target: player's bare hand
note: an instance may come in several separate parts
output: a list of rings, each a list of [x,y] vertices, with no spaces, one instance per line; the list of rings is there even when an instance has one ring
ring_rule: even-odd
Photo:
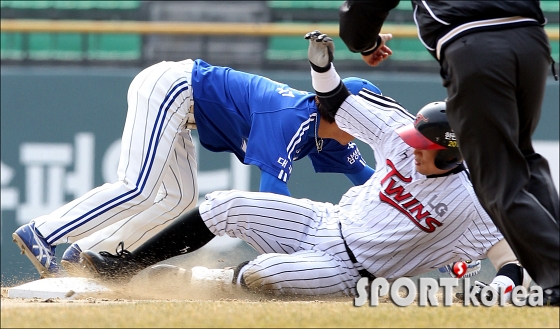
[[[372,54],[366,55],[362,55],[362,59],[369,65],[374,67],[380,64],[384,60],[388,58],[388,57],[394,53],[392,51],[385,43],[392,39],[392,34],[379,34],[381,41],[381,45]]]
[[[329,64],[333,61],[334,55],[334,43],[331,37],[316,30],[308,33],[303,37],[309,41],[308,54],[308,58],[311,64],[312,64],[319,68],[325,68],[330,66]]]

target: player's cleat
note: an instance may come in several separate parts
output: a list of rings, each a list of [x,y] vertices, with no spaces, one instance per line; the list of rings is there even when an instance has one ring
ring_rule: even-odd
[[[480,260],[477,260],[473,261],[465,261],[466,266],[467,264],[466,273],[460,278],[467,278],[472,277],[478,275],[481,269],[481,262]],[[456,262],[454,262],[443,267],[439,268],[439,272],[442,273],[448,273],[451,277],[455,278],[458,276],[454,273],[453,268]]]
[[[560,286],[554,286],[556,287],[544,289],[543,292],[543,306],[560,306]]]
[[[147,276],[150,281],[153,282],[167,281],[176,280],[190,281],[191,277],[191,272],[184,268],[172,265],[166,264],[159,264],[149,268],[147,271]]]
[[[231,284],[235,283],[235,268],[229,267],[222,269],[211,269],[201,266],[195,266],[190,270],[177,266],[166,264],[160,264],[151,267],[147,270],[147,274],[149,281],[155,283],[165,281],[173,281],[179,280],[183,282],[190,282],[194,283],[199,282],[209,282]]]
[[[80,247],[75,243],[73,243],[66,249],[62,257],[62,262],[79,263],[80,258],[80,254],[82,251]]]
[[[83,251],[80,255],[80,265],[92,275],[99,278],[110,281],[114,281],[127,282],[142,269],[142,266],[133,260],[133,256],[129,251],[124,249],[124,245],[122,241],[118,246],[115,254],[104,251],[97,253],[90,250]]]
[[[233,275],[233,283],[238,285],[244,288],[248,288],[243,278],[244,267],[249,263],[249,261],[245,261],[241,263],[236,267],[235,267]]]
[[[17,244],[21,251],[21,253],[27,256],[39,272],[42,278],[58,276],[59,268],[55,254],[55,246],[49,245],[40,233],[35,228],[35,222],[31,222],[26,224],[17,229],[12,235],[13,241]]]
[[[66,249],[62,257],[61,262],[62,267],[72,276],[80,276],[84,273],[83,268],[80,264],[80,254],[82,251],[80,247],[75,243],[73,243]]]
[[[218,282],[228,284],[232,284],[234,276],[234,269],[230,267],[223,269],[210,269],[206,267],[200,266],[194,266],[191,271],[192,273],[191,282],[202,281],[207,281]]]

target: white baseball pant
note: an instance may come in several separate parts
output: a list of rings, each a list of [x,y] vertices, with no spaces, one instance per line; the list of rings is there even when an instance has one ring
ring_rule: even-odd
[[[190,133],[186,127],[188,114],[193,103],[191,81],[192,59],[180,62],[160,62],[141,71],[132,81],[127,94],[128,110],[122,140],[117,182],[100,186],[49,214],[35,219],[36,227],[51,245],[76,242],[82,250],[105,251],[115,250],[119,242],[123,241],[126,249],[132,250],[154,235],[185,211],[195,206],[198,198],[197,177],[197,166],[194,147]]]
[[[355,294],[355,288],[360,276],[357,269],[350,259],[341,236],[336,206],[329,203],[314,202],[307,199],[296,199],[281,195],[266,193],[244,192],[235,190],[214,192],[206,195],[207,200],[200,204],[199,211],[208,228],[215,234],[221,236],[226,234],[231,237],[241,238],[262,254],[248,264],[242,274],[245,282],[250,289],[263,290],[278,294],[351,296]]]

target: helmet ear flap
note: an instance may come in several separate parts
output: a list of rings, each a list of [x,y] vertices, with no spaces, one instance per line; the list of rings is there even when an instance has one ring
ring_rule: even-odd
[[[452,169],[460,164],[464,160],[458,149],[446,149],[444,150],[440,150],[434,159],[434,163],[437,168],[441,170],[447,170]]]

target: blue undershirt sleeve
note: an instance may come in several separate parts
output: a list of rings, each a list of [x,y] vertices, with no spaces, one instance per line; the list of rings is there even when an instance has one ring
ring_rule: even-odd
[[[262,192],[269,192],[283,195],[290,196],[290,193],[286,183],[274,176],[264,171],[261,171],[261,177],[259,191]]]
[[[375,172],[374,169],[366,165],[361,171],[355,174],[345,174],[352,182],[355,185],[361,185],[367,181],[373,174]]]

